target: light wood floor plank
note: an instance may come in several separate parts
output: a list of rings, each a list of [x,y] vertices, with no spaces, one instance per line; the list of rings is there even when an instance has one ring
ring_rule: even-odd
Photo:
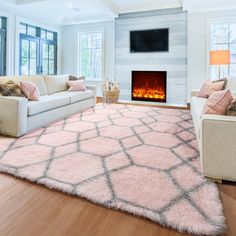
[[[107,209],[83,199],[74,196],[70,196],[57,191],[48,189],[45,187],[12,177],[4,174],[0,174],[0,235],[23,236],[35,236],[39,235],[48,236],[102,236],[179,236],[187,236],[187,234],[181,234],[173,230],[161,226],[151,221],[118,211]],[[227,233],[223,236],[236,236],[236,230],[235,224],[236,214],[236,184],[229,183],[219,185],[220,193],[224,208],[228,228]]]

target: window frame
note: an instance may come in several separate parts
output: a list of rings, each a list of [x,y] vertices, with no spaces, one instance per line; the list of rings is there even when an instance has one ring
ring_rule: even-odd
[[[37,41],[38,41],[38,45],[37,49],[38,51],[38,55],[36,56],[37,60],[36,71],[36,75],[43,75],[43,49],[43,44],[52,45],[55,47],[54,54],[54,74],[46,74],[49,75],[57,75],[58,69],[58,32],[57,32],[43,28],[45,27],[40,27],[20,21],[18,26],[25,25],[26,29],[26,33],[21,33],[20,29],[19,32],[19,69],[18,71],[19,75],[22,75],[21,64],[22,59],[21,54],[22,50],[21,47],[21,43],[22,39]],[[28,34],[28,27],[32,27],[36,29],[36,33],[35,36]],[[47,39],[47,33],[49,32],[53,34],[53,40],[49,39]],[[41,34],[42,30],[46,32],[46,38],[41,38]]]
[[[94,30],[87,30],[78,32],[77,53],[78,51],[77,58],[77,74],[80,76],[84,76],[81,72],[80,54],[81,53],[80,42],[81,35],[86,34],[94,34],[99,33],[102,35],[102,39],[101,54],[102,52],[101,59],[101,78],[86,78],[86,81],[97,82],[103,81],[104,80],[105,70],[105,39],[104,34],[105,36],[104,29],[103,27],[102,29]]]
[[[54,41],[46,39],[41,39],[40,42],[40,64],[42,68],[43,66],[43,60],[44,62],[43,53],[43,45],[44,43],[48,45],[48,46],[53,45],[55,47],[54,54],[54,72],[55,72],[54,74],[50,74],[50,73],[47,75],[57,75],[57,70],[58,72],[57,65],[58,60],[57,55],[57,53],[58,49],[57,51],[58,46],[57,41]],[[50,62],[50,58],[48,56],[48,63]],[[42,70],[41,68],[41,73],[43,74]]]
[[[236,17],[232,16],[233,17],[224,17],[208,19],[207,22],[207,33],[206,31],[207,39],[207,43],[206,47],[207,51],[206,60],[206,77],[207,79],[211,79],[211,72],[210,57],[211,45],[212,47],[211,38],[211,29],[213,24],[228,24],[228,25],[232,24],[236,24]],[[230,70],[230,68],[228,68],[229,72]],[[236,64],[236,63],[232,63],[232,64]],[[236,77],[231,77],[234,78]],[[230,65],[228,66],[230,67]]]
[[[22,67],[21,69],[22,61],[23,57],[21,57],[22,47],[21,48],[22,40],[27,40],[36,42],[36,75],[38,75],[39,69],[37,65],[38,65],[39,61],[40,47],[39,43],[40,45],[40,40],[35,37],[30,35],[20,34],[20,38],[19,53],[20,56],[19,61],[19,75],[23,75],[22,72]],[[30,63],[28,66],[28,71],[30,71]],[[30,48],[28,53],[29,55],[30,53]],[[38,50],[38,54],[37,56],[37,52]],[[28,59],[30,60],[29,56]],[[31,74],[28,75],[31,76]],[[34,76],[33,74],[32,76]]]
[[[0,57],[0,61],[1,65],[0,66],[3,68],[0,71],[0,76],[5,76],[7,72],[6,66],[7,60],[7,19],[8,21],[7,17],[3,16],[0,16],[1,21],[3,25],[3,28],[1,25],[0,30],[0,34],[2,35],[3,39],[0,46],[2,48],[3,54],[1,59]]]

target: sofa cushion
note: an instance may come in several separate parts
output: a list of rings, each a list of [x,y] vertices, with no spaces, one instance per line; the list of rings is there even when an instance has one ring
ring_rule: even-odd
[[[36,115],[36,114],[50,110],[67,105],[71,102],[70,101],[68,97],[62,96],[51,96],[47,95],[45,96],[41,96],[39,101],[29,101],[28,104],[28,116]]]
[[[194,108],[194,112],[195,111],[198,118],[199,120],[202,114],[203,109],[207,101],[207,99],[206,98],[196,97],[192,97],[192,100],[191,105],[193,110]]]
[[[45,81],[44,80],[43,76],[39,76],[41,75],[37,76],[21,76],[20,79],[21,80],[30,82],[35,84],[39,90],[41,96],[48,95],[48,93]]]
[[[200,120],[202,113],[204,107],[207,101],[207,99],[206,98],[196,97],[192,97],[191,100],[191,108],[193,120],[196,133],[196,134],[199,139],[200,135],[200,124],[201,120]]]
[[[44,76],[44,79],[47,86],[48,94],[50,95],[59,92],[68,90],[69,87],[67,83],[69,80],[69,75],[60,75],[56,76]]]
[[[85,90],[87,91],[75,92],[66,92],[68,91],[60,92],[56,93],[51,96],[69,97],[68,98],[70,99],[70,103],[74,103],[94,97],[94,92],[91,90]]]
[[[43,76],[38,75],[36,76],[5,76],[0,78],[1,83],[4,83],[10,80],[11,80],[18,84],[23,80],[23,81],[27,81],[35,84],[39,90],[41,96],[47,95],[48,93],[45,81],[44,80]]]

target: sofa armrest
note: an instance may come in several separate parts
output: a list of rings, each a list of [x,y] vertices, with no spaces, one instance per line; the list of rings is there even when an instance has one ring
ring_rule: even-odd
[[[192,90],[191,93],[191,97],[197,96],[197,95],[199,92],[199,90]]]
[[[94,93],[94,107],[96,105],[97,93],[97,86],[95,85],[86,85],[86,88],[93,91]]]
[[[97,94],[97,86],[95,85],[86,85],[86,88],[90,90],[94,91],[95,95]]]
[[[13,137],[18,137],[25,134],[27,131],[27,104],[28,100],[26,98],[20,97],[0,97],[0,133],[6,135],[15,136]]]
[[[231,180],[236,181],[236,117],[232,116],[208,115],[202,115],[201,120],[201,129],[200,134],[201,138],[200,151],[202,155],[202,161],[203,171],[204,175],[210,177],[220,179]]]
[[[228,122],[236,122],[236,116],[232,116],[220,115],[204,114],[201,115],[201,120],[204,121],[208,121],[206,120],[213,121],[217,121],[221,122],[219,121]],[[236,123],[235,124],[236,126]]]

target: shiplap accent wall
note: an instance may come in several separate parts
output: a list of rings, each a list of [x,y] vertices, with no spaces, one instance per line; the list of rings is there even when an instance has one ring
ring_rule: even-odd
[[[180,8],[169,9],[136,13],[122,14],[115,20],[115,79],[120,83],[121,89],[121,93],[120,100],[131,100],[131,73],[133,70],[144,71],[167,71],[167,104],[185,105],[187,102],[187,13]],[[151,53],[130,53],[130,39],[129,41],[130,31],[135,30],[157,29],[159,28],[169,28],[169,52]]]

